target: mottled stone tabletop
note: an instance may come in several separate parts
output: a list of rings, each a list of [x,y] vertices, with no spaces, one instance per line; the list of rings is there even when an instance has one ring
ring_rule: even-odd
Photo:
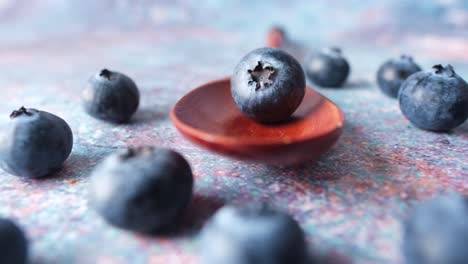
[[[213,1],[114,1],[2,0],[0,4],[0,123],[6,122],[11,111],[22,106],[38,108],[60,115],[71,125],[75,138],[73,151],[60,174],[40,180],[25,180],[0,172],[0,215],[15,219],[26,231],[31,243],[31,263],[197,263],[197,230],[214,211],[225,203],[243,204],[255,200],[267,201],[290,212],[302,225],[315,251],[333,263],[401,263],[400,244],[402,239],[400,221],[414,204],[439,192],[454,190],[468,194],[468,123],[445,135],[417,130],[400,113],[397,101],[386,97],[377,89],[374,78],[377,68],[384,60],[404,53],[412,55],[423,68],[428,69],[435,64],[452,64],[462,77],[468,79],[468,2],[462,0],[444,1],[325,1]],[[237,62],[246,52],[264,45],[266,32],[271,25],[282,25],[293,39],[308,49],[314,50],[330,45],[340,45],[352,66],[351,80],[343,89],[316,89],[334,101],[345,112],[346,122],[343,134],[338,143],[318,160],[292,168],[275,167],[232,160],[206,151],[184,139],[175,129],[168,117],[169,110],[177,100],[192,88],[207,81],[229,75]],[[145,144],[174,148],[183,154],[191,164],[196,178],[194,200],[175,232],[160,236],[146,237],[122,231],[109,226],[87,207],[86,196],[90,172],[103,157],[121,147]],[[141,90],[142,102],[140,109],[130,124],[116,126],[92,119],[83,112],[80,105],[80,95],[89,77],[103,67],[123,72],[134,78]]]

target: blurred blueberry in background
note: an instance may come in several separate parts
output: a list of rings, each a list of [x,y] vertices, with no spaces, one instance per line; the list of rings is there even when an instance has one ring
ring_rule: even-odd
[[[264,31],[274,24],[282,25],[297,38],[317,46],[346,41],[348,45],[355,44],[373,45],[386,47],[407,45],[414,50],[421,49],[429,51],[437,51],[439,57],[468,61],[468,0],[409,1],[399,0],[370,1],[319,0],[311,2],[303,0],[277,1],[273,4],[267,0],[248,2],[231,0],[221,1],[212,0],[202,1],[146,1],[110,0],[94,1],[90,0],[76,1],[46,0],[0,0],[0,30],[11,35],[3,44],[27,40],[31,41],[52,36],[62,36],[69,37],[86,32],[99,33],[120,30],[137,30],[156,29],[161,26],[169,24],[175,28],[191,27],[221,29],[245,34],[261,43]],[[262,19],[252,19],[258,16],[261,9]]]

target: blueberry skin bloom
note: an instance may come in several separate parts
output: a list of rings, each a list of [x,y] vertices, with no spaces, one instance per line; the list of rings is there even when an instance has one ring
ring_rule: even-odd
[[[378,85],[382,92],[388,96],[393,98],[397,98],[399,90],[403,82],[411,75],[422,70],[413,60],[410,56],[403,55],[397,59],[392,59],[385,62],[379,69],[377,73],[377,81]]]
[[[23,232],[15,223],[8,219],[0,218],[0,246],[1,250],[0,255],[0,263],[5,264],[23,264],[27,263],[28,247],[28,241]]]
[[[10,121],[0,128],[0,167],[9,174],[30,178],[36,178],[46,176],[61,169],[63,164],[70,154],[73,146],[73,135],[71,129],[64,120],[57,116],[47,112],[34,109],[21,107],[19,110],[13,112],[10,116]]]
[[[89,115],[102,120],[115,123],[123,123],[129,121],[132,116],[138,109],[140,96],[138,88],[131,78],[121,73],[103,69],[102,71],[94,76],[88,81],[88,85],[83,93],[84,109]]]
[[[303,232],[299,225],[292,217],[285,213],[273,209],[263,204],[253,204],[246,207],[240,207],[226,206],[220,209],[204,227],[201,234],[200,244],[202,252],[202,263],[207,264],[286,264],[293,263],[298,264],[307,263],[307,246]]]
[[[231,81],[231,90],[232,96],[239,109],[246,115],[258,122],[267,123],[271,123],[285,121],[291,116],[301,103],[305,94],[305,76],[301,66],[293,57],[280,49],[272,48],[259,48],[244,56],[235,68]]]
[[[340,87],[344,84],[348,77],[350,72],[350,66],[347,60],[343,56],[341,49],[333,47],[335,48],[329,48],[317,53],[314,53],[308,56],[306,60],[305,67],[305,71],[309,80],[318,85],[324,87],[329,87],[333,88]]]
[[[412,75],[402,84],[399,94],[399,100],[400,108],[405,117],[415,126],[422,129],[439,132],[449,131],[463,123],[468,118],[468,84],[459,76],[455,72],[452,66],[443,67],[440,65],[436,65],[433,72],[419,72]]]
[[[448,264],[461,264],[468,263],[468,252],[467,248],[468,242],[468,199],[456,194],[453,194],[436,198],[429,202],[426,202],[415,208],[404,223],[404,238],[402,246],[405,259],[407,264],[437,264],[441,263]]]
[[[137,147],[117,152],[106,158],[92,173],[89,194],[89,204],[110,224],[120,228],[141,233],[151,233],[163,231],[163,229],[174,223],[177,218],[186,207],[191,199],[193,184],[193,177],[191,169],[187,161],[179,154],[171,150],[148,147]]]

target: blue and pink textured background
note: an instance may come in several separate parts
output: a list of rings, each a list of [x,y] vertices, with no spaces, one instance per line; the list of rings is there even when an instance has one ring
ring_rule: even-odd
[[[301,223],[317,253],[337,263],[400,263],[401,220],[414,203],[440,192],[454,190],[468,194],[468,123],[446,135],[425,132],[412,127],[400,113],[397,102],[382,95],[375,86],[374,75],[379,65],[388,58],[404,53],[410,54],[426,69],[437,63],[452,63],[463,78],[468,79],[468,2],[464,0],[416,1],[341,1],[337,0],[299,1],[187,1],[120,1],[0,0],[0,123],[6,122],[11,111],[23,105],[53,112],[67,120],[74,131],[75,145],[72,154],[59,175],[41,180],[23,180],[0,172],[0,215],[14,218],[27,232],[31,242],[31,263],[197,263],[197,229],[223,202],[240,204],[255,200],[264,200],[286,209]],[[294,168],[279,168],[230,160],[205,151],[183,139],[168,119],[168,111],[178,99],[193,87],[212,79],[229,75],[240,57],[250,50],[263,45],[266,30],[273,24],[284,26],[291,37],[311,50],[334,44],[340,45],[352,64],[351,83],[341,90],[317,89],[342,107],[347,119],[344,134],[337,145],[317,161]],[[144,237],[111,228],[86,206],[86,192],[91,170],[104,156],[118,148],[142,143],[177,149],[191,162],[196,178],[195,199],[176,232],[161,237]],[[88,77],[104,67],[124,72],[136,79],[142,94],[141,109],[130,124],[115,126],[92,119],[81,110],[79,97]]]

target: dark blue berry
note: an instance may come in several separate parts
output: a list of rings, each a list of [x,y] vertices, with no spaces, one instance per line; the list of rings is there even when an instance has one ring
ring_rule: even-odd
[[[118,123],[127,122],[137,110],[139,105],[139,91],[133,80],[124,74],[103,69],[102,71],[94,76],[90,79],[86,88],[83,93],[84,107],[87,113],[96,118],[111,122]]]
[[[270,123],[284,121],[288,119],[300,105],[305,94],[305,80],[304,73],[301,66],[292,56],[281,50],[273,48],[261,48],[248,53],[238,64],[235,68],[231,81],[231,91],[234,101],[242,112],[251,118],[259,122]]]
[[[377,80],[379,87],[386,95],[390,97],[397,98],[400,87],[403,82],[411,75],[417,72],[421,71],[421,69],[413,60],[410,56],[403,55],[397,59],[392,59],[385,62],[379,69],[377,73]]]
[[[424,203],[414,209],[404,224],[404,230],[403,251],[407,264],[437,264],[441,263],[448,264],[461,264],[468,263],[468,252],[467,248],[468,242],[468,199],[456,194],[452,194],[447,196],[437,198],[429,202]]]
[[[459,76],[455,72],[452,66],[443,67],[440,65],[436,65],[433,72],[419,72],[412,75],[402,84],[399,94],[399,102],[401,111],[412,124],[422,129],[434,131],[448,131],[462,124],[468,118],[468,84]]]
[[[101,163],[92,173],[89,197],[90,206],[94,208],[108,223],[120,228],[142,233],[150,233],[159,232],[173,224],[176,219],[186,207],[191,199],[193,184],[193,177],[190,166],[181,155],[171,150],[148,147],[129,148],[129,149],[112,154]]]
[[[0,167],[7,172],[13,175],[34,178],[45,176],[57,171],[61,168],[63,164],[70,154],[73,146],[73,137],[71,129],[65,121],[59,117],[50,113],[33,109],[27,109],[23,107],[9,115],[11,120],[0,129]]]
[[[324,87],[339,87],[343,85],[347,79],[350,72],[350,67],[348,61],[343,57],[341,49],[337,48],[330,48],[324,50],[320,52],[313,53],[306,58],[305,67],[305,71],[309,80],[318,85]]]
[[[28,247],[28,242],[22,230],[14,223],[8,219],[0,218],[0,246],[1,250],[0,257],[0,263],[5,264],[23,264],[27,263]]]
[[[307,263],[307,247],[303,231],[295,220],[287,214],[273,209],[263,204],[253,204],[246,207],[237,207],[227,206],[220,209],[206,225],[202,231],[201,240],[202,259],[204,264],[286,264],[293,263],[298,264]]]

